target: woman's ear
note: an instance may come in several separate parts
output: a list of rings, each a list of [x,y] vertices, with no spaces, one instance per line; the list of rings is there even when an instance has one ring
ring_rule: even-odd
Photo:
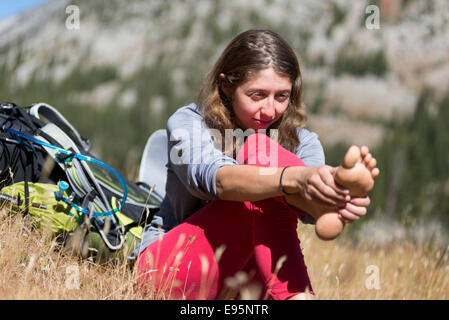
[[[219,77],[219,81],[218,83],[220,96],[225,106],[230,107],[232,106],[232,89],[227,85],[228,83],[226,76],[222,73],[220,73]]]
[[[225,95],[229,98],[230,98],[230,89],[228,85],[227,84],[228,82],[225,74],[224,73],[220,73],[219,78],[220,79],[219,84],[220,88]]]
[[[219,87],[222,92],[227,96],[229,96],[229,91],[225,84],[226,80],[226,76],[222,73],[220,73],[219,78]]]

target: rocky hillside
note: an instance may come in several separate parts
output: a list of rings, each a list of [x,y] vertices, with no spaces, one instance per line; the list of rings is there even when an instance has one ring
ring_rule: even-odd
[[[422,1],[358,1],[340,0],[322,2],[314,1],[216,1],[123,1],[73,1],[57,0],[0,22],[0,40],[1,98],[27,104],[36,101],[55,101],[60,108],[67,106],[92,106],[101,114],[110,110],[138,115],[140,124],[148,123],[146,130],[140,133],[147,137],[156,126],[163,126],[167,114],[194,99],[203,75],[210,67],[225,45],[236,33],[249,28],[271,28],[282,34],[295,48],[300,59],[305,83],[305,100],[311,114],[309,126],[318,132],[325,146],[341,142],[375,145],[382,141],[384,133],[382,123],[395,116],[406,117],[412,115],[421,89],[431,87],[440,95],[446,94],[449,75],[449,52],[448,3],[444,0]],[[380,29],[368,29],[365,24],[370,14],[366,9],[369,4],[376,4],[380,10]],[[70,29],[71,15],[65,11],[70,4],[79,7],[79,29]],[[53,92],[39,88],[34,96],[26,92],[44,82],[59,90]],[[140,147],[143,137],[137,141]]]
[[[146,139],[154,130],[164,127],[167,119],[177,108],[195,100],[203,77],[226,45],[236,34],[250,28],[267,28],[275,30],[291,43],[299,57],[304,83],[304,98],[309,114],[308,126],[319,134],[330,165],[341,159],[341,152],[350,144],[365,144],[376,150],[383,175],[378,179],[373,197],[377,211],[388,214],[421,215],[437,213],[446,217],[449,226],[449,180],[446,130],[448,121],[449,95],[449,2],[445,0],[333,0],[329,1],[263,0],[246,1],[172,0],[131,0],[88,1],[84,0],[54,0],[34,9],[0,21],[0,100],[13,101],[22,105],[43,101],[56,106],[82,133],[93,140],[94,153],[134,178]],[[70,5],[79,11],[79,28],[74,28],[75,17]],[[376,25],[376,8],[380,15]]]

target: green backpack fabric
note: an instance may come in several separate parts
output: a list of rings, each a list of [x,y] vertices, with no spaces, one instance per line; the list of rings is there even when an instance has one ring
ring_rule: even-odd
[[[82,221],[82,215],[66,203],[56,200],[54,193],[59,190],[58,186],[54,184],[40,183],[29,183],[28,186],[30,195],[29,202],[28,213],[32,218],[33,224],[35,228],[48,230],[57,235],[66,232],[73,231]],[[3,188],[0,194],[0,198],[3,203],[3,208],[14,214],[25,214],[25,182],[20,182]]]
[[[50,232],[57,236],[63,236],[65,240],[65,250],[84,258],[94,257],[96,262],[106,262],[118,259],[122,261],[126,260],[135,247],[137,243],[141,240],[142,226],[139,225],[131,227],[125,234],[125,241],[119,250],[110,250],[105,244],[99,233],[93,228],[89,228],[85,221],[85,216],[64,202],[55,199],[55,192],[59,191],[58,185],[45,183],[28,183],[28,186],[30,195],[27,213],[31,218],[32,223],[35,228],[46,232]],[[0,194],[0,199],[3,209],[7,210],[12,214],[25,214],[26,208],[24,199],[25,195],[25,182],[20,182],[3,188]],[[124,228],[131,225],[134,225],[134,221],[117,210],[116,215],[119,221],[120,226]]]

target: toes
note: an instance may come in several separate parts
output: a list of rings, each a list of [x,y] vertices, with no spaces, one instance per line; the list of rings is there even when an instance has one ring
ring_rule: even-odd
[[[371,172],[371,174],[373,178],[373,179],[377,177],[380,173],[379,169],[378,168],[374,168]]]
[[[368,147],[364,145],[365,146],[363,146],[360,148],[362,156],[363,157],[364,157],[369,153],[369,149]]]
[[[363,159],[364,162],[366,166],[368,166],[370,161],[374,158],[372,157],[371,153],[368,153]]]
[[[351,168],[361,159],[360,156],[360,149],[356,146],[351,146],[348,150],[343,160],[343,166],[346,168]]]
[[[369,170],[370,169],[371,170],[376,167],[377,161],[375,158],[372,158],[369,162],[367,166]]]

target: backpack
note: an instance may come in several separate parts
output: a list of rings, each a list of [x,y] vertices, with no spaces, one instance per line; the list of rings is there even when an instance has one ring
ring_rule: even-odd
[[[149,221],[160,206],[161,197],[151,194],[152,189],[143,182],[135,183],[124,178],[113,168],[90,154],[90,141],[82,137],[72,125],[53,107],[45,103],[39,103],[23,108],[11,103],[0,103],[0,201],[10,206],[10,211],[30,215],[38,228],[44,228],[56,234],[62,234],[67,246],[83,257],[94,256],[101,261],[116,256],[119,251],[125,254],[131,251],[140,238],[142,227]]]

